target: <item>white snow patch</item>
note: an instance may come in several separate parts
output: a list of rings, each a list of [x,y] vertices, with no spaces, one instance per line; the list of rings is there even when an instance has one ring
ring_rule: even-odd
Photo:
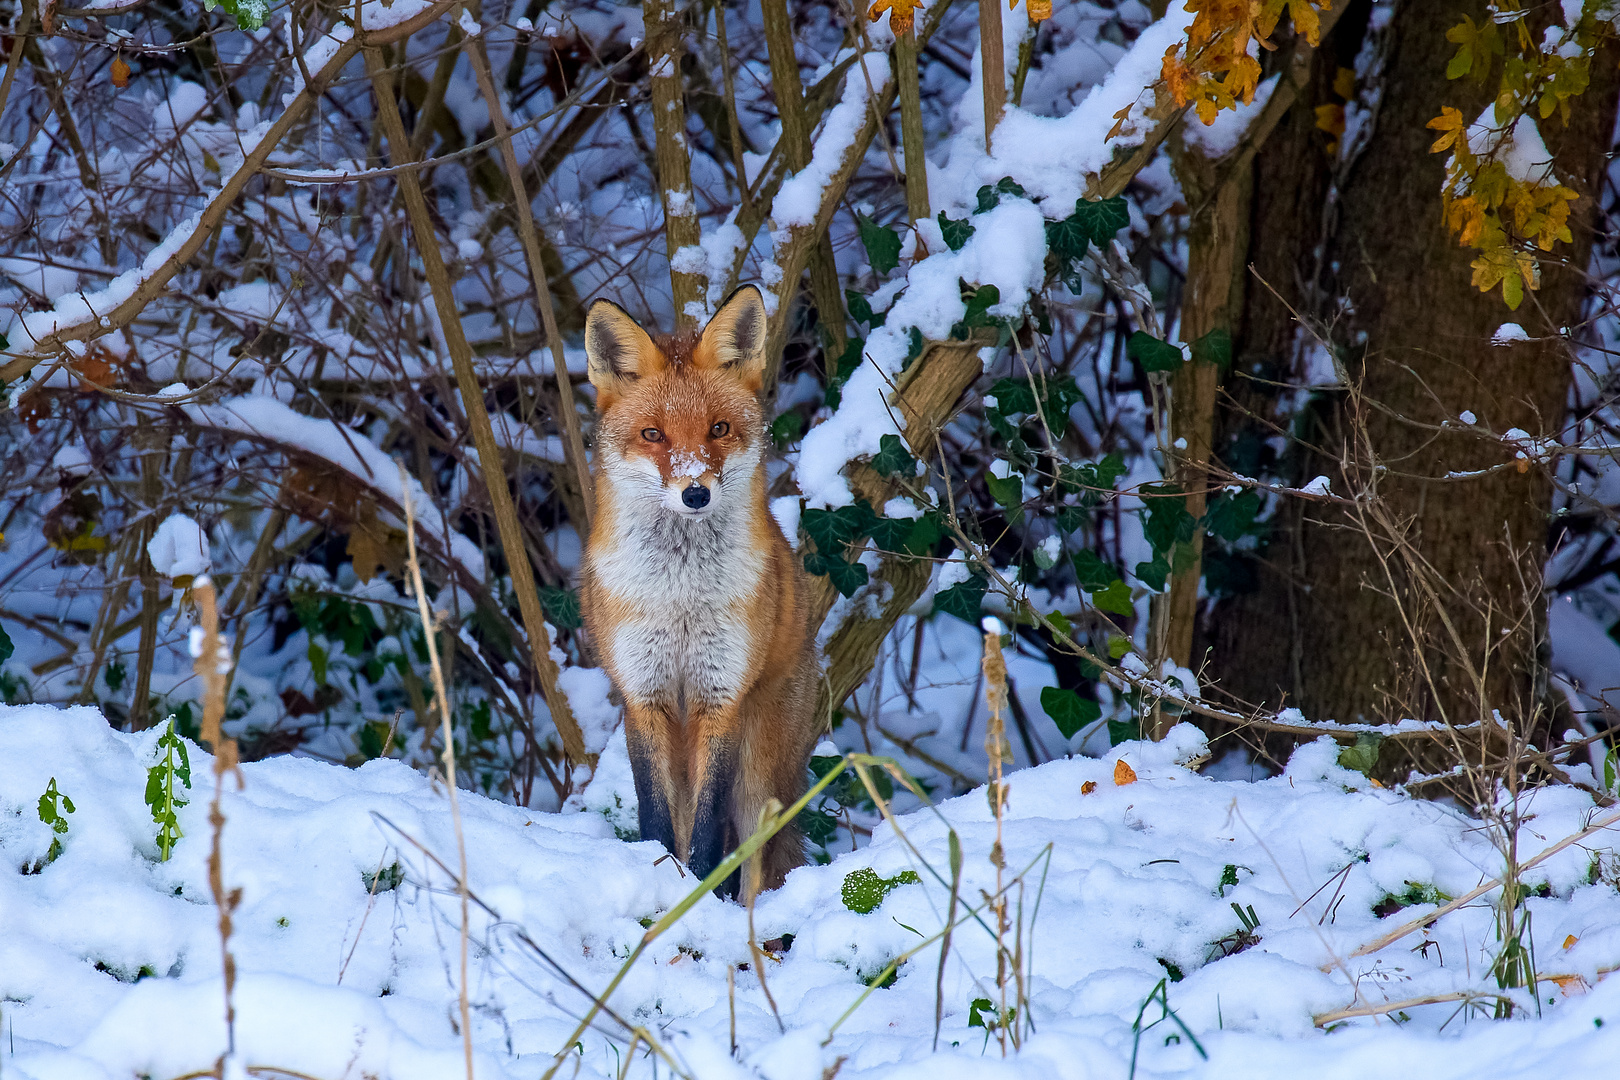
[[[205,532],[195,520],[183,514],[174,513],[161,523],[146,548],[154,569],[162,576],[173,579],[187,576],[196,577],[207,573],[211,566],[208,541]]]

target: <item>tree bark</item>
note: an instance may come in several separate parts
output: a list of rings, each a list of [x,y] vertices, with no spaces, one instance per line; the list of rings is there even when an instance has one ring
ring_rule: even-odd
[[[1541,591],[1551,505],[1551,485],[1538,467],[1455,481],[1453,474],[1511,462],[1512,449],[1469,433],[1438,428],[1468,410],[1497,435],[1517,426],[1534,435],[1555,434],[1564,414],[1572,364],[1559,331],[1578,320],[1597,210],[1596,197],[1620,88],[1612,46],[1593,60],[1591,87],[1575,101],[1567,128],[1555,117],[1538,122],[1564,183],[1582,194],[1570,220],[1576,241],[1557,250],[1573,269],[1546,264],[1541,288],[1516,312],[1470,285],[1472,252],[1460,246],[1443,221],[1441,195],[1445,154],[1431,154],[1427,121],[1449,104],[1473,118],[1489,102],[1497,81],[1446,80],[1447,31],[1465,15],[1486,19],[1484,4],[1436,5],[1410,0],[1397,8],[1373,131],[1331,200],[1320,169],[1305,166],[1315,101],[1302,98],[1284,136],[1261,155],[1254,191],[1255,269],[1292,307],[1318,313],[1345,365],[1349,388],[1317,396],[1295,420],[1295,436],[1279,469],[1296,483],[1327,474],[1337,495],[1371,497],[1370,510],[1295,499],[1283,502],[1258,568],[1258,588],[1216,606],[1210,621],[1221,688],[1268,709],[1294,704],[1316,719],[1386,721],[1409,717],[1494,725],[1491,710],[1528,724],[1545,697],[1546,608]],[[1280,302],[1265,288],[1251,288],[1240,342],[1239,369],[1262,374],[1282,368],[1299,343]],[[1230,396],[1219,444],[1232,467],[1256,435],[1241,413],[1280,416],[1257,383]],[[1502,347],[1490,344],[1495,329],[1508,320],[1522,323],[1534,341]],[[1326,236],[1317,289],[1300,255],[1315,248],[1314,236]]]

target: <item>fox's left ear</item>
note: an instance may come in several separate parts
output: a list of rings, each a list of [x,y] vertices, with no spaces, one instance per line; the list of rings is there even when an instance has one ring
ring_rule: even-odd
[[[604,410],[636,379],[655,374],[665,366],[664,358],[651,338],[628,313],[608,300],[598,299],[592,303],[587,313],[585,336],[589,380],[597,388],[599,409]]]
[[[699,369],[723,371],[733,376],[749,390],[757,392],[761,387],[765,365],[766,315],[762,294],[755,285],[746,285],[734,290],[705,328],[693,353],[693,365]]]

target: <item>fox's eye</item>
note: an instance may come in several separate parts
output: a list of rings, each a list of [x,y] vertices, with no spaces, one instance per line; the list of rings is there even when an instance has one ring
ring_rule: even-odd
[[[649,427],[642,430],[640,434],[645,441],[656,443],[663,440],[663,434],[659,429]]]
[[[726,436],[729,432],[730,428],[728,423],[723,421],[717,421],[711,428],[710,435],[714,438],[720,438]]]

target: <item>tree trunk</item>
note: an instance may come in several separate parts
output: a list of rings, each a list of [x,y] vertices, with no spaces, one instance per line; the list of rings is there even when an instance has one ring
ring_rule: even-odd
[[[1497,436],[1516,427],[1536,435],[1555,435],[1563,417],[1572,365],[1559,331],[1578,320],[1597,209],[1595,198],[1615,116],[1616,66],[1612,47],[1594,59],[1589,91],[1575,100],[1567,129],[1555,116],[1539,124],[1565,184],[1582,194],[1570,221],[1576,240],[1555,252],[1577,270],[1547,265],[1541,287],[1513,314],[1497,292],[1482,294],[1470,284],[1473,253],[1459,245],[1442,220],[1441,191],[1446,155],[1430,153],[1429,120],[1450,104],[1472,119],[1490,99],[1497,81],[1446,80],[1447,31],[1466,14],[1486,19],[1484,4],[1438,5],[1411,0],[1397,7],[1374,129],[1330,199],[1318,168],[1304,166],[1317,101],[1305,95],[1257,165],[1253,225],[1255,270],[1296,310],[1316,312],[1342,359],[1350,387],[1314,398],[1294,423],[1294,437],[1278,470],[1296,484],[1326,474],[1336,496],[1371,499],[1360,506],[1284,499],[1259,562],[1257,588],[1215,606],[1209,626],[1221,689],[1256,704],[1300,706],[1311,718],[1383,722],[1408,717],[1493,725],[1491,710],[1527,725],[1545,696],[1545,605],[1541,593],[1551,502],[1550,482],[1537,466],[1518,472],[1511,448],[1477,434],[1438,428],[1469,410]],[[1264,375],[1282,368],[1298,346],[1282,303],[1263,287],[1251,287],[1239,347],[1239,371]],[[1257,429],[1241,413],[1279,416],[1258,382],[1232,392],[1217,445],[1231,467],[1244,472]],[[1496,328],[1508,320],[1522,324],[1534,341],[1503,347],[1490,344]],[[1316,290],[1307,273],[1314,234],[1327,237]],[[1505,463],[1508,469],[1460,481],[1449,476]]]

